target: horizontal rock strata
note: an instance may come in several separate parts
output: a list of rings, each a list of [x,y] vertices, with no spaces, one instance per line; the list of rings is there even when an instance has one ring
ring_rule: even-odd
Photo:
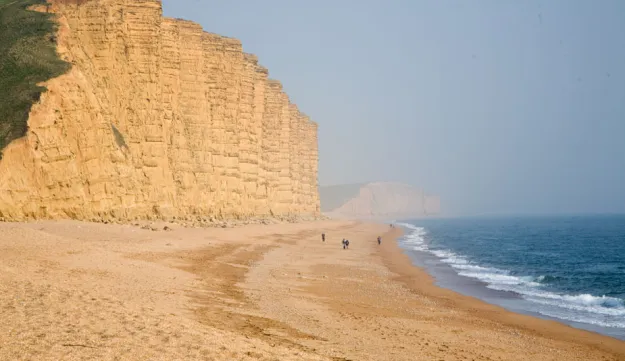
[[[120,220],[161,218],[167,219],[182,218],[240,219],[268,216],[319,215],[319,199],[317,189],[317,127],[291,103],[278,81],[268,79],[268,72],[253,55],[244,53],[238,40],[205,32],[196,23],[163,17],[160,0],[107,0],[69,1],[53,0],[45,11],[55,12],[59,23],[58,49],[61,57],[73,64],[69,73],[45,83],[48,90],[30,112],[28,135],[9,144],[0,163],[0,219],[11,220],[67,218],[89,220],[111,219]]]

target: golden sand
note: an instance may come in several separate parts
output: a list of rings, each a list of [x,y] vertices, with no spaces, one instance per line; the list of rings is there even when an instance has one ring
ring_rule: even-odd
[[[401,231],[382,225],[335,221],[296,224],[259,225],[230,229],[193,229],[172,227],[172,231],[151,231],[139,227],[72,222],[0,223],[0,360],[482,360],[625,360],[625,342],[547,321],[513,313],[432,285],[429,275],[411,265],[392,239]],[[341,249],[342,237],[350,240],[350,250]],[[380,247],[375,240],[379,234],[384,240]],[[319,235],[324,231],[327,237],[325,244]]]

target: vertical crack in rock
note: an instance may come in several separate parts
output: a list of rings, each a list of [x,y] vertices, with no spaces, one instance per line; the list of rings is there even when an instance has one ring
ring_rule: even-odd
[[[317,188],[317,127],[293,105],[277,80],[268,80],[268,71],[258,63],[256,56],[244,53],[239,40],[205,32],[193,22],[163,17],[161,3],[156,0],[108,0],[74,1],[50,0],[48,10],[56,13],[59,24],[57,43],[60,56],[73,64],[70,72],[45,83],[48,90],[31,110],[26,136],[9,144],[0,163],[0,218],[11,220],[42,218],[71,218],[87,220],[117,219],[122,220],[161,218],[243,218],[272,215],[319,215],[319,200]]]

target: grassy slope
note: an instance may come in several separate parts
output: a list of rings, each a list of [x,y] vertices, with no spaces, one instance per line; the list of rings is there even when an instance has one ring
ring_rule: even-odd
[[[27,130],[28,115],[32,105],[46,89],[36,84],[61,75],[69,69],[69,64],[61,60],[56,52],[55,35],[56,26],[51,15],[27,10],[28,5],[45,4],[45,0],[0,0],[0,153],[10,141],[24,136]]]

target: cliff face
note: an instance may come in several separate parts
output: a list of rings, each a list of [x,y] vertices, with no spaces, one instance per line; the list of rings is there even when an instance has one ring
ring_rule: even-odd
[[[423,190],[406,184],[386,182],[326,187],[321,187],[321,202],[324,213],[330,216],[340,218],[371,219],[405,219],[436,215],[440,213],[440,201],[439,197],[426,194]]]
[[[317,127],[289,101],[279,82],[268,79],[268,71],[259,65],[255,56],[244,53],[238,40],[204,32],[200,26],[191,22],[163,17],[160,0],[52,0],[46,10],[56,13],[59,22],[58,51],[62,58],[73,64],[69,72],[44,84],[48,90],[31,110],[27,135],[9,144],[0,163],[0,219],[19,220],[36,218],[127,219],[162,217],[199,217],[236,218],[271,215],[319,214],[317,187]]]

